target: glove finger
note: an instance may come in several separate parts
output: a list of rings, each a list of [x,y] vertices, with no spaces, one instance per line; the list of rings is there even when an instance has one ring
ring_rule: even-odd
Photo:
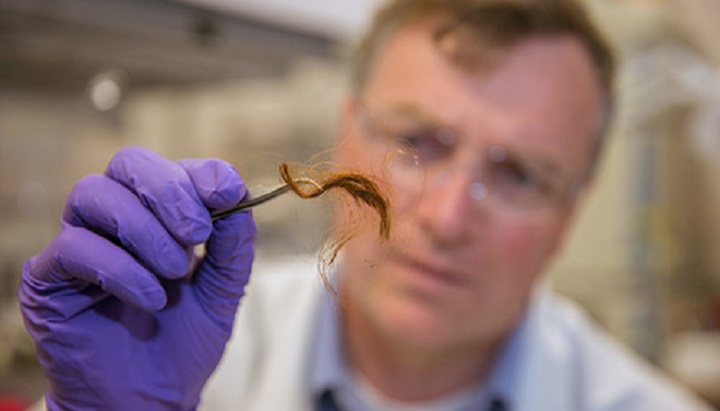
[[[234,317],[240,299],[244,293],[244,288],[249,280],[254,254],[254,241],[256,230],[250,211],[230,215],[222,219],[215,221],[213,232],[206,245],[206,254],[199,266],[194,278],[198,299],[203,305],[208,313],[219,325],[228,330],[232,327]]]
[[[204,205],[209,209],[218,210],[226,209],[238,203],[245,195],[247,191],[244,183],[237,171],[233,166],[226,162],[215,159],[183,159],[177,163],[185,169],[194,185],[197,193]]]
[[[74,305],[87,303],[84,298],[61,291],[75,287],[78,295],[84,288],[81,284],[91,284],[96,285],[106,292],[129,304],[145,310],[157,310],[165,306],[167,299],[165,292],[157,278],[122,249],[103,237],[85,229],[63,224],[61,231],[44,251],[27,261],[23,276],[23,282],[30,285],[37,295],[53,294],[72,298],[76,302],[58,307],[63,313],[67,310],[74,312],[82,308]]]
[[[63,220],[74,226],[85,227],[118,243],[153,272],[165,278],[180,278],[187,273],[189,266],[189,257],[186,249],[175,240],[150,210],[146,208],[134,194],[117,182],[105,176],[92,175],[82,179],[76,184],[68,198],[63,216]]]
[[[178,165],[149,150],[138,147],[129,147],[119,151],[111,160],[106,170],[105,174],[134,192],[139,198],[143,205],[151,209],[161,222],[176,239],[183,244],[190,245],[200,244],[206,241],[212,229],[212,222],[209,212],[203,205],[196,192],[195,188],[186,171]]]

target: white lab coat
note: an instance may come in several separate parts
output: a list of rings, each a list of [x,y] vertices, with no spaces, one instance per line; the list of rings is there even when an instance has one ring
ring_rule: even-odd
[[[695,411],[710,409],[684,390],[654,370],[596,328],[576,306],[544,290],[532,305],[528,326],[529,337],[521,352],[521,373],[512,402],[515,411]],[[242,301],[233,337],[219,367],[211,378],[202,398],[200,411],[228,411],[232,410],[255,411],[303,411],[312,409],[306,385],[317,304],[321,293],[327,293],[312,266],[313,257],[299,257],[294,261],[256,268],[246,296]]]

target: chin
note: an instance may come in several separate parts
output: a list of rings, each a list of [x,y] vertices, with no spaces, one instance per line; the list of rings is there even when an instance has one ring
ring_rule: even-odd
[[[446,312],[425,302],[402,296],[393,298],[385,296],[389,299],[383,304],[377,304],[378,311],[376,314],[380,323],[386,334],[407,344],[429,346],[442,345],[461,337],[462,329],[458,327],[459,322]]]

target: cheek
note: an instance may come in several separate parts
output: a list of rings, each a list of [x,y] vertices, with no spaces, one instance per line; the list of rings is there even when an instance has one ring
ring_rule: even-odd
[[[530,283],[539,276],[555,255],[562,238],[564,230],[564,224],[561,220],[552,222],[517,224],[505,224],[503,229],[494,230],[495,235],[488,239],[488,244],[492,244],[493,251],[496,263],[506,265],[512,272],[508,274],[513,278],[523,278]]]
[[[555,247],[560,235],[558,229],[552,225],[524,223],[506,224],[496,227],[485,225],[484,236],[477,246],[483,252],[468,253],[467,263],[482,268],[478,273],[473,293],[465,303],[477,312],[492,313],[494,320],[483,319],[472,320],[472,315],[468,321],[477,321],[477,330],[501,330],[511,326],[522,313],[530,298],[535,285],[554,254]]]

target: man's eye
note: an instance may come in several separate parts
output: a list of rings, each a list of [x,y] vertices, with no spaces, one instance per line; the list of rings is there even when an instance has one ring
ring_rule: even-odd
[[[498,163],[493,163],[491,170],[491,177],[494,186],[498,189],[510,194],[521,192],[528,194],[532,193],[537,194],[541,194],[548,190],[547,185],[542,177],[536,173],[530,168],[514,162],[508,161]]]
[[[428,164],[445,158],[452,152],[452,146],[445,143],[438,138],[438,133],[434,130],[414,130],[395,134],[395,143],[400,150],[410,153],[423,163]]]

